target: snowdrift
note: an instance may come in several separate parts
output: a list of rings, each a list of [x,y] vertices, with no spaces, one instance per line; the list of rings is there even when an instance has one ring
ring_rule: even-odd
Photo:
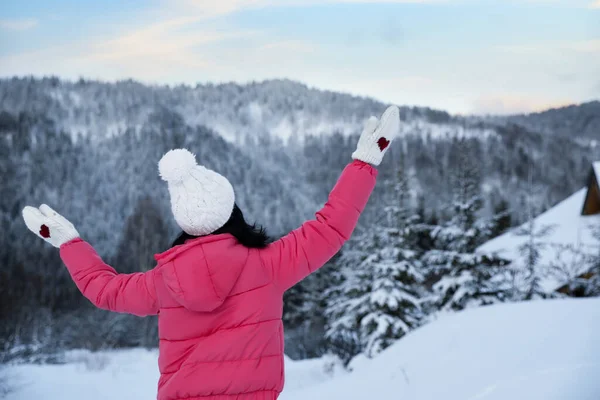
[[[364,400],[412,400],[599,400],[600,393],[600,299],[563,299],[491,306],[445,316],[411,333],[373,360],[356,360],[352,374],[331,367],[331,359],[296,361],[287,360],[286,388],[281,400]],[[70,363],[63,365],[20,365],[9,371],[15,391],[9,395],[8,400],[42,399],[47,400],[97,400],[109,398],[113,400],[145,400],[155,398],[155,388],[158,377],[156,351],[137,350],[98,352],[69,352]]]
[[[600,338],[597,333],[600,329],[600,299],[568,299],[499,305],[474,309],[445,317],[411,333],[371,361],[362,361],[350,375],[337,378],[325,384],[314,386],[300,393],[284,393],[283,400],[368,399],[431,400],[596,400],[600,399]]]

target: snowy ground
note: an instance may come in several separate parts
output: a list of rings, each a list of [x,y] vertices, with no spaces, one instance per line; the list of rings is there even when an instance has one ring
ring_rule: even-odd
[[[330,363],[324,359],[287,363],[286,387],[281,400],[382,399],[425,400],[437,399],[452,400],[599,400],[600,393],[600,299],[567,299],[491,306],[444,317],[410,334],[373,360],[356,360],[352,374],[335,368],[330,372],[326,367]],[[156,352],[138,349],[90,354],[86,352],[69,352],[70,364],[36,366],[26,365],[11,368],[11,381],[17,389],[8,400],[40,399],[49,400],[137,400],[155,398],[155,386],[158,378]]]

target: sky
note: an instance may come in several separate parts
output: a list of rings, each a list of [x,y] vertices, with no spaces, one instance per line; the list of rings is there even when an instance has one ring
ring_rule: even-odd
[[[102,0],[1,0],[0,5],[0,76],[57,76],[73,80],[81,77],[111,81],[130,78],[152,84],[190,84],[233,81],[242,83],[277,78],[294,79],[313,87],[372,97],[387,103],[433,107],[454,113],[501,114],[536,111],[600,98],[600,0],[324,0]]]

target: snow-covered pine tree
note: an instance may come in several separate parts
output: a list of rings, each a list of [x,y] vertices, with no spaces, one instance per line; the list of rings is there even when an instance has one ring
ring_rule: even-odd
[[[324,313],[326,303],[324,293],[334,278],[338,269],[337,260],[340,256],[336,256],[325,265],[284,293],[284,303],[283,320],[286,331],[286,354],[293,359],[303,359],[320,357],[326,352],[325,329],[325,318]]]
[[[525,226],[516,231],[516,235],[521,236],[526,236],[527,240],[518,247],[520,258],[512,263],[511,267],[513,276],[513,281],[512,296],[514,300],[528,300],[545,298],[546,294],[543,290],[541,284],[541,277],[539,271],[540,260],[542,251],[548,246],[540,240],[545,237],[552,231],[553,227],[549,226],[537,227],[533,217]]]
[[[458,252],[453,250],[433,249],[423,256],[422,261],[434,275],[428,275],[428,281],[431,285],[432,294],[427,308],[430,313],[440,310],[460,310],[468,307],[486,305],[501,302],[507,300],[507,289],[501,273],[503,268],[508,262],[494,255],[471,252]]]
[[[385,222],[377,224],[354,241],[352,248],[343,255],[341,260],[342,278],[337,286],[327,292],[329,299],[326,314],[328,318],[328,329],[326,335],[331,342],[350,341],[357,341],[360,349],[367,357],[373,357],[405,334],[419,323],[423,315],[420,304],[422,277],[420,271],[419,254],[413,248],[416,242],[415,232],[412,228],[419,218],[410,214],[408,200],[408,180],[401,169],[393,192],[392,200],[386,208]]]
[[[452,216],[448,222],[434,228],[431,233],[434,247],[423,255],[422,260],[426,270],[427,282],[432,292],[428,306],[429,313],[439,310],[460,310],[467,307],[490,304],[502,301],[507,297],[500,278],[502,267],[508,263],[495,255],[476,252],[476,248],[489,237],[494,221],[484,219],[479,216],[483,203],[480,189],[481,181],[480,166],[477,160],[479,142],[461,139],[454,142],[457,168],[451,172],[450,182],[453,193]]]
[[[350,306],[348,302],[367,291],[366,282],[362,281],[359,273],[358,267],[366,255],[360,246],[363,244],[362,235],[355,234],[346,245],[340,254],[331,275],[330,286],[324,290],[323,295],[325,307],[324,311],[326,323],[325,337],[328,351],[339,357],[344,363],[348,363],[351,359],[362,351],[359,337],[357,315],[353,313],[345,313]]]
[[[535,213],[533,209],[533,201],[535,189],[533,182],[533,174],[531,168],[528,173],[528,189],[526,202],[528,223],[517,230],[516,235],[528,238],[519,248],[520,257],[511,264],[512,282],[511,297],[515,300],[530,300],[548,297],[541,285],[540,264],[542,251],[549,245],[541,241],[555,228],[552,226],[537,226],[535,219]]]
[[[381,248],[365,260],[361,269],[371,269],[372,277],[372,285],[368,300],[369,309],[361,320],[360,329],[362,342],[365,347],[365,352],[368,357],[374,356],[419,324],[422,316],[420,304],[420,284],[422,280],[419,263],[416,251],[406,247],[410,233],[410,227],[401,227],[399,232],[394,228],[384,229],[381,241],[386,241]]]

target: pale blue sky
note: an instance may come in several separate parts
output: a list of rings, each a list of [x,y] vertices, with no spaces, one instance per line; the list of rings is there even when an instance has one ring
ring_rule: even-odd
[[[435,107],[459,113],[502,113],[538,110],[554,106],[600,98],[600,0],[392,0],[372,1],[350,0],[124,0],[84,1],[80,0],[24,1],[3,0],[0,6],[0,76],[53,75],[74,79],[80,76],[111,81],[128,77],[151,83],[185,83],[234,81],[243,82],[273,78],[288,78],[304,82],[311,86],[369,96],[388,102]]]

